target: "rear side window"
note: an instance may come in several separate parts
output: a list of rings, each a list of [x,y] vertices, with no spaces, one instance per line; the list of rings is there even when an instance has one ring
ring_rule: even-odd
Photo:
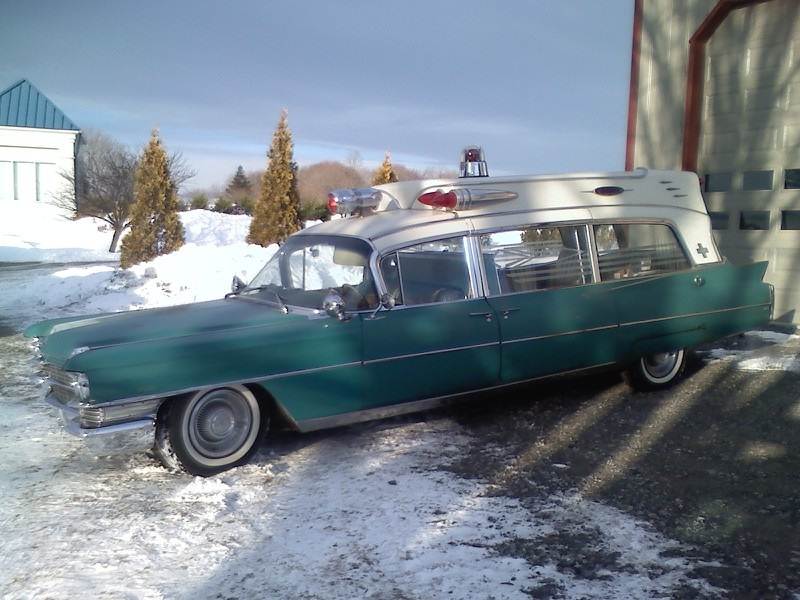
[[[679,271],[690,267],[689,262],[672,229],[666,225],[660,224],[604,224],[594,226],[598,253],[598,262],[602,281],[646,276]]]
[[[394,297],[396,304],[417,305],[463,300],[472,297],[469,272],[466,257],[464,237],[455,237],[411,246],[385,256],[381,259],[380,268],[388,293]]]
[[[560,227],[540,227],[534,226],[522,229],[485,234],[480,237],[481,251],[489,288],[489,294],[493,295],[577,286],[593,282],[587,230],[586,225]]]

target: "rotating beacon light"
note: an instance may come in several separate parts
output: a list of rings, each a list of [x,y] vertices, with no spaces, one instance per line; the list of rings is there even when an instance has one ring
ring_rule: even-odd
[[[327,206],[330,213],[343,215],[358,214],[363,214],[368,210],[375,209],[380,200],[381,194],[380,190],[373,188],[354,188],[352,189],[336,189],[329,192],[327,199]]]
[[[480,146],[467,146],[462,152],[460,166],[460,178],[479,177],[489,177],[487,162],[486,163],[483,151]]]

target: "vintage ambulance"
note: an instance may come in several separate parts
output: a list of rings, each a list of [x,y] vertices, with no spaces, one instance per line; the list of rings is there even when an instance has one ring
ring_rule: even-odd
[[[328,207],[340,217],[293,234],[249,284],[235,280],[232,292],[222,299],[177,307],[47,321],[28,328],[27,335],[38,338],[51,388],[47,401],[60,410],[67,429],[101,452],[152,448],[166,466],[206,476],[242,463],[254,452],[271,427],[282,426],[303,432],[426,409],[473,392],[495,389],[557,375],[611,368],[625,370],[636,388],[659,388],[673,383],[682,374],[688,348],[765,324],[771,319],[772,291],[762,280],[767,263],[732,265],[718,251],[695,173],[651,171],[540,176],[489,177],[481,151],[471,147],[464,152],[460,178],[400,182],[370,188],[332,191]]]

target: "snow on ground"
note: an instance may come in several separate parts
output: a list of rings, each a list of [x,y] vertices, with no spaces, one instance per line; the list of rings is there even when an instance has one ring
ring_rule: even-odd
[[[700,352],[710,362],[726,361],[732,364],[738,369],[748,371],[761,371],[776,370],[800,373],[800,335],[766,330],[749,331],[728,345]]]
[[[694,579],[690,571],[699,564],[687,556],[688,551],[620,511],[574,496],[548,496],[532,506],[497,494],[484,482],[464,479],[441,467],[462,456],[471,440],[449,417],[417,416],[307,435],[280,434],[249,464],[208,480],[169,473],[145,456],[94,459],[84,452],[79,441],[60,433],[53,414],[37,400],[41,391],[28,344],[18,336],[0,338],[2,356],[15,358],[0,374],[0,405],[3,411],[3,433],[0,437],[0,516],[4,550],[0,555],[0,597],[95,598],[283,598],[526,599],[528,590],[546,586],[560,590],[563,598],[661,598],[688,587],[714,592],[703,580]],[[599,530],[595,550],[620,556],[599,578],[581,579],[555,555],[533,564],[499,552],[500,544],[521,540],[533,544],[556,531]]]
[[[74,221],[70,219],[67,212],[47,203],[13,202],[2,202],[0,206],[0,262],[72,262],[113,261],[118,260],[118,255],[107,252],[112,238],[112,232],[109,225],[99,219],[85,218]]]

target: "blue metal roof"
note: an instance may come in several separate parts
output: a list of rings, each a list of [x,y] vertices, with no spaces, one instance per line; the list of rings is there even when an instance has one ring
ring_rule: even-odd
[[[32,84],[26,80],[22,79],[0,93],[0,126],[23,127],[79,131],[79,129],[69,118]]]

